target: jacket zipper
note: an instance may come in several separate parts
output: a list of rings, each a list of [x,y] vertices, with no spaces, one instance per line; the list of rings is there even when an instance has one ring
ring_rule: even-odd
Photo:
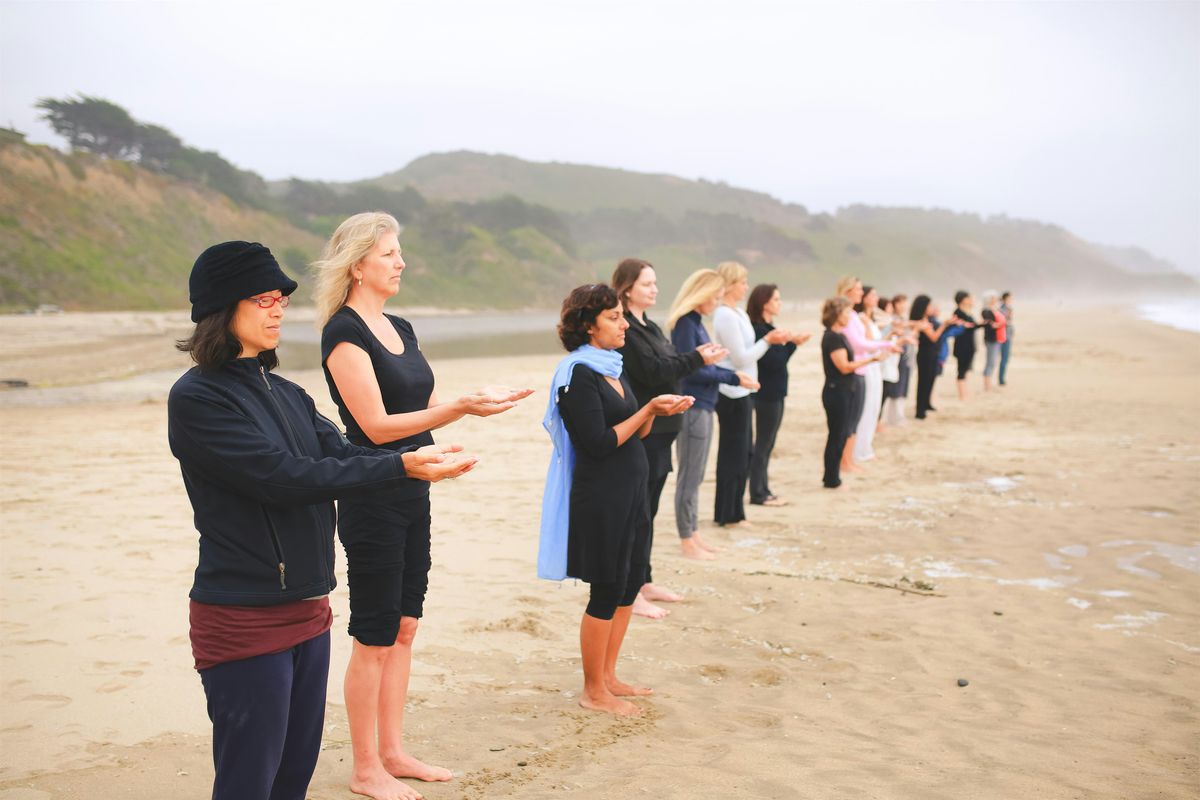
[[[273,545],[277,556],[281,590],[286,590],[286,565],[281,543],[274,525],[267,511],[264,507],[263,512],[268,525]],[[264,366],[260,363],[259,370],[272,403],[283,422],[294,445],[296,444],[296,437],[286,416],[275,399],[272,388],[266,375]]]
[[[268,526],[269,532],[278,562],[279,577],[281,590],[287,590],[286,579],[286,565],[281,543],[274,525],[266,508],[261,509]]]

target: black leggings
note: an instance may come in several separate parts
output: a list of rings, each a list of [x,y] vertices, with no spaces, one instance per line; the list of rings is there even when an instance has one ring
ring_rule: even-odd
[[[934,384],[938,374],[936,360],[925,360],[919,359],[917,364],[918,372],[916,399],[916,419],[924,419],[927,412],[931,407],[931,397]]]
[[[828,432],[824,453],[824,470],[823,483],[826,488],[836,488],[841,485],[840,474],[840,464],[849,428],[848,421],[851,416],[852,394],[848,389],[835,383],[827,382],[822,393],[822,401],[827,418]]]
[[[672,445],[677,435],[674,431],[669,433],[652,433],[641,441],[646,453],[649,468],[648,487],[649,522],[649,541],[646,547],[647,553],[651,552],[654,532],[654,519],[657,514],[661,496],[668,476],[673,470],[671,455]],[[652,573],[649,556],[647,555],[644,583],[652,583]]]
[[[748,478],[753,446],[752,433],[753,397],[749,395],[735,399],[719,394],[716,406],[719,425],[714,508],[714,521],[721,525],[740,522],[746,518],[744,510],[744,497]]]
[[[613,619],[617,608],[632,605],[643,583],[644,570],[631,570],[625,582],[599,583],[591,583],[589,599],[585,614],[605,621]]]

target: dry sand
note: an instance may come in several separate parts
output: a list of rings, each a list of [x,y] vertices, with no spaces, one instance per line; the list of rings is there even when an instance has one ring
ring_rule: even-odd
[[[689,597],[663,622],[634,619],[624,655],[624,676],[657,687],[642,719],[620,720],[581,711],[577,629],[587,587],[534,578],[539,503],[549,444],[539,425],[554,355],[435,363],[443,396],[492,380],[537,386],[539,394],[505,417],[466,421],[443,433],[483,456],[475,474],[434,488],[435,562],[412,684],[409,741],[415,754],[456,770],[453,783],[420,786],[428,798],[1015,798],[1182,798],[1200,795],[1200,432],[1200,338],[1111,313],[1023,310],[1007,391],[960,404],[944,379],[933,418],[878,437],[879,460],[843,494],[819,489],[824,430],[815,341],[792,359],[792,389],[772,468],[772,486],[791,506],[751,509],[752,529],[703,532],[726,549],[718,562],[702,565],[678,557],[669,498],[660,514],[655,576]],[[0,799],[208,797],[211,775],[207,719],[187,640],[187,598],[197,541],[178,470],[166,447],[164,400],[170,372],[129,381],[65,389],[0,392],[0,685]],[[129,372],[126,362],[176,367],[167,341],[179,319],[115,314],[107,326],[70,316],[24,322],[25,339],[1,324],[0,371],[104,377]],[[344,581],[334,595],[334,652],[324,750],[309,794],[313,799],[345,798],[351,756],[339,683],[349,649]],[[330,410],[320,373],[285,370]],[[111,342],[123,331],[138,341],[139,354]],[[702,508],[711,506],[711,480],[701,489]],[[40,330],[58,349],[39,350]]]

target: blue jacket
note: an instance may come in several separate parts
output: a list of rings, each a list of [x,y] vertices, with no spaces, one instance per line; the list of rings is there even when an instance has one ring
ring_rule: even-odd
[[[240,358],[214,371],[189,370],[173,385],[168,402],[168,438],[172,453],[179,461],[199,537],[199,560],[190,597],[198,602],[225,605],[267,606],[327,594],[335,587],[333,543],[336,515],[332,501],[337,498],[370,495],[397,489],[407,480],[400,452],[368,449],[349,444],[333,423],[316,412],[314,402],[299,386],[268,372],[257,358]]]
[[[705,365],[682,379],[680,393],[695,396],[694,407],[714,411],[718,393],[717,387],[721,384],[739,385],[740,381],[734,371],[714,365]],[[693,310],[680,318],[676,323],[671,333],[672,344],[678,353],[687,353],[710,340],[699,313]]]

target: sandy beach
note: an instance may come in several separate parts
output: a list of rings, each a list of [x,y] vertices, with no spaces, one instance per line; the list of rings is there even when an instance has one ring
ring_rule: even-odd
[[[538,520],[549,442],[539,425],[556,354],[434,362],[442,397],[494,381],[537,387],[534,397],[501,418],[467,420],[438,435],[482,456],[473,474],[434,487],[434,567],[414,664],[408,740],[414,755],[454,769],[454,782],[419,786],[427,798],[946,798],[1194,798],[1200,790],[1200,335],[1144,322],[1122,312],[1021,307],[1008,388],[993,394],[958,402],[951,379],[939,380],[936,415],[877,436],[878,460],[843,493],[820,489],[824,421],[816,340],[791,359],[791,390],[771,470],[773,489],[792,503],[784,508],[750,507],[753,528],[702,531],[725,550],[715,563],[680,558],[669,498],[660,512],[654,558],[656,580],[687,595],[664,622],[634,619],[624,653],[624,677],[656,687],[641,719],[617,719],[581,710],[578,630],[587,586],[539,581],[534,575]],[[45,387],[0,393],[0,800],[60,798],[207,798],[211,787],[209,723],[188,643],[187,604],[197,540],[179,471],[166,443],[166,392],[185,362],[169,345],[188,325],[183,312],[0,319],[0,378],[20,377]],[[309,792],[314,800],[346,799],[351,757],[340,683],[350,649],[341,546],[324,750]],[[326,414],[336,417],[319,372],[288,370],[279,372],[305,386]],[[713,459],[700,506],[711,511]],[[817,330],[810,315],[781,323]]]

